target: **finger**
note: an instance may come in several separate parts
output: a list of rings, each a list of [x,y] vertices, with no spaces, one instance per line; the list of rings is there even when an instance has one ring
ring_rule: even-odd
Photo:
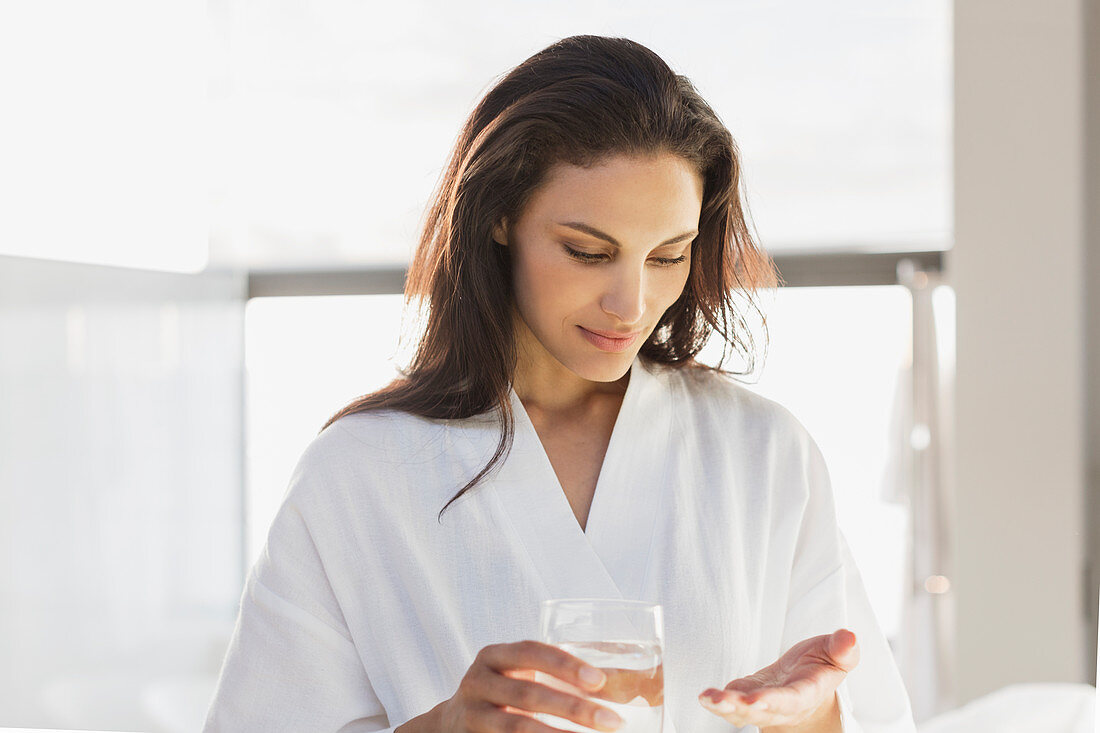
[[[758,709],[768,709],[769,706],[766,701],[760,701],[759,690],[755,687],[751,692],[728,686],[725,690],[709,689],[701,696],[705,701],[727,708],[737,705],[748,705],[760,702],[760,705],[753,705]]]
[[[767,686],[755,680],[744,678],[740,678],[727,684],[724,689],[718,692],[734,692],[739,693],[744,696],[748,696],[759,692]]]
[[[561,729],[544,724],[531,717],[524,717],[515,715],[495,706],[488,706],[480,714],[478,731],[511,731],[515,733],[562,733]]]
[[[525,711],[547,713],[597,730],[615,730],[623,722],[614,712],[587,699],[555,690],[541,683],[511,678],[491,672],[483,684],[478,685],[480,698],[499,706],[506,706]]]
[[[598,669],[587,664],[577,657],[551,645],[531,640],[526,640],[518,642],[488,645],[479,652],[478,659],[492,669],[502,673],[510,669],[529,669],[542,671],[586,690],[598,690],[606,681],[606,675]]]
[[[797,716],[807,709],[813,708],[819,695],[816,685],[808,680],[796,680],[786,685],[756,689],[750,692],[728,691],[727,695],[745,705],[751,706],[755,709],[766,709],[778,715],[789,716]]]
[[[766,702],[760,701],[748,705],[737,691],[707,691],[717,693],[717,695],[709,695],[705,693],[699,696],[700,701],[708,710],[736,726],[754,725],[761,728],[768,726],[784,725],[793,721],[793,719],[769,709]]]
[[[827,653],[835,664],[846,672],[850,671],[859,664],[860,654],[855,634],[848,629],[840,629],[831,635],[826,644]]]
[[[755,710],[776,710],[774,698],[769,700],[769,695],[774,688],[754,685],[749,688],[740,688],[736,686],[738,681],[734,681],[723,690],[708,691],[710,700],[718,704],[735,705],[749,707]]]

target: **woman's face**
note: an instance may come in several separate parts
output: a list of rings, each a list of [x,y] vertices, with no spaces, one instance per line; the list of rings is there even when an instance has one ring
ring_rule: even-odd
[[[665,311],[679,298],[688,278],[692,240],[696,237],[702,204],[703,178],[690,163],[669,153],[641,158],[618,156],[590,169],[563,164],[553,167],[516,222],[504,222],[494,229],[493,238],[511,249],[517,317],[517,337],[522,361],[550,377],[567,370],[586,380],[608,382],[621,378]],[[624,340],[601,339],[598,332],[634,335]]]

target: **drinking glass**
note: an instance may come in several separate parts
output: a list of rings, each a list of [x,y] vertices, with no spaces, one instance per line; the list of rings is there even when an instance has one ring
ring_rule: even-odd
[[[536,672],[535,681],[587,698],[616,712],[624,721],[616,733],[661,733],[663,718],[663,631],[661,605],[639,601],[600,599],[556,599],[543,602],[540,615],[540,640],[564,650],[604,672],[608,681],[598,692],[590,693],[543,672]],[[594,730],[546,713],[536,713],[535,719],[562,730],[590,733]]]

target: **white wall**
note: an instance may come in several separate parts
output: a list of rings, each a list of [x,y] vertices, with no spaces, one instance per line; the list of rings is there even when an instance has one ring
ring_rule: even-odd
[[[1086,439],[1088,462],[1089,539],[1090,543],[1089,560],[1090,574],[1085,600],[1089,607],[1089,637],[1086,641],[1089,658],[1090,681],[1095,685],[1097,668],[1096,647],[1089,642],[1096,631],[1098,594],[1100,590],[1100,451],[1092,449],[1100,444],[1100,288],[1095,287],[1100,283],[1100,0],[1091,0],[1086,6],[1086,36],[1091,42],[1085,44],[1086,88],[1085,120],[1086,138],[1085,144],[1086,258],[1086,297],[1087,389],[1088,393]]]
[[[1000,0],[958,0],[955,4],[955,247],[947,259],[947,276],[957,292],[956,516],[954,589],[957,605],[957,687],[960,703],[1015,681],[1088,681],[1088,647],[1095,645],[1082,612],[1085,547],[1086,468],[1085,223],[1085,5],[1097,0],[1055,0],[1005,3]],[[1100,82],[1093,77],[1089,93],[1095,95]],[[1090,42],[1100,44],[1095,27]]]

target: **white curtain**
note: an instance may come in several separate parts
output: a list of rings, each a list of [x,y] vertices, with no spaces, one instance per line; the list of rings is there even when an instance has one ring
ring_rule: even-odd
[[[892,645],[910,696],[916,721],[922,722],[954,707],[954,597],[951,591],[953,549],[950,544],[952,515],[947,483],[952,444],[951,415],[954,366],[953,345],[954,308],[950,289],[938,286],[936,275],[917,271],[903,264],[899,269],[899,281],[909,289],[913,298],[913,351],[908,366],[899,376],[892,423],[894,452],[884,475],[884,498],[908,503],[907,572],[900,633]]]

